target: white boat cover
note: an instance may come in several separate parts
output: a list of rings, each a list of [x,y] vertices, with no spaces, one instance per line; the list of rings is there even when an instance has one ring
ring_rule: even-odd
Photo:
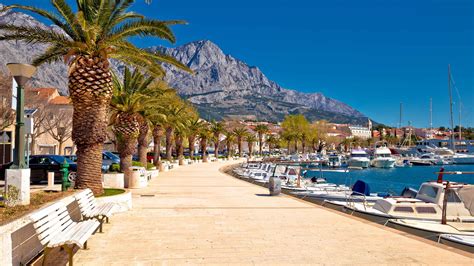
[[[465,186],[464,186],[458,190],[458,194],[465,206],[470,212],[470,214],[474,216],[474,185],[467,185]]]

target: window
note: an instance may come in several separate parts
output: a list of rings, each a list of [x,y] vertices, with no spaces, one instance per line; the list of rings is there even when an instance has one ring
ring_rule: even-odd
[[[426,213],[431,214],[435,214],[437,213],[435,208],[431,207],[416,207],[416,211],[421,214],[425,214]]]
[[[439,188],[425,185],[424,187],[423,185],[418,193],[420,195],[422,195],[427,196],[431,198],[436,198],[437,194],[438,194]]]
[[[461,200],[456,193],[452,190],[449,190],[445,193],[448,193],[448,202],[453,203],[458,203],[462,202]]]
[[[402,212],[413,213],[414,211],[412,207],[395,207],[394,210],[396,212]]]

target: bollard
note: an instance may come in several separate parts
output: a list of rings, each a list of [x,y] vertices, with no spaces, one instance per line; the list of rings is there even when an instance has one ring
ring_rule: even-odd
[[[62,174],[62,185],[61,190],[63,191],[67,191],[71,184],[70,184],[68,176],[69,176],[69,165],[67,161],[65,159],[62,165],[61,163],[61,167],[60,171]]]
[[[51,189],[55,186],[54,185],[55,173],[53,172],[48,172],[48,188]]]
[[[271,196],[276,196],[280,194],[281,192],[281,180],[279,177],[275,177],[271,176],[269,180],[269,191]]]

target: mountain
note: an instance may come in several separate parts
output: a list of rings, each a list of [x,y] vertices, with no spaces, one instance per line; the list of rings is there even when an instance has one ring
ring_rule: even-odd
[[[150,47],[150,51],[160,51],[173,56],[188,66],[194,71],[194,75],[183,72],[170,65],[163,65],[167,72],[166,78],[170,85],[177,90],[180,95],[194,104],[204,118],[210,118],[221,119],[225,117],[231,117],[275,121],[280,121],[288,114],[304,114],[309,120],[320,119],[325,119],[335,122],[346,123],[363,124],[367,123],[367,117],[348,105],[319,93],[304,93],[283,88],[275,82],[268,79],[257,67],[251,66],[225,53],[213,42],[205,40],[185,44],[176,48]],[[54,63],[48,65],[40,66],[32,81],[34,86],[56,87],[63,95],[67,94],[67,67],[62,63]],[[31,62],[36,55],[45,49],[44,45],[22,43],[22,42],[9,41],[0,43],[0,61],[5,62]],[[17,12],[7,11],[0,14],[0,23],[13,23],[19,25],[32,25],[42,27],[48,27],[27,14]],[[0,70],[6,71],[5,65],[1,65]],[[113,63],[115,69],[121,67],[117,64]],[[0,3],[0,9],[4,7]]]

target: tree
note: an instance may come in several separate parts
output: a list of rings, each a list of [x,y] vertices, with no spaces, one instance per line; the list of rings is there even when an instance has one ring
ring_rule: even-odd
[[[261,157],[263,154],[263,139],[264,135],[268,133],[269,131],[269,129],[267,125],[263,124],[260,124],[255,127],[255,131],[256,131],[258,135],[259,147],[259,153]]]
[[[224,126],[223,123],[212,120],[210,124],[210,128],[209,128],[212,134],[212,141],[214,144],[214,152],[216,159],[218,158],[220,138],[220,136],[224,130]]]
[[[229,159],[232,157],[233,153],[233,144],[235,141],[235,134],[230,130],[225,130],[224,132],[226,144],[227,152],[227,158]]]
[[[57,141],[59,145],[58,144],[59,155],[63,154],[63,146],[65,142],[71,138],[72,128],[72,117],[73,115],[72,110],[67,109],[65,110],[49,109],[48,112],[47,119],[44,120],[42,125],[53,139]]]
[[[197,116],[192,119],[188,120],[186,124],[187,131],[188,141],[190,156],[191,159],[194,160],[195,146],[196,138],[199,134],[201,128],[204,124]]]
[[[309,123],[306,119],[301,113],[297,115],[290,115],[286,116],[281,125],[282,129],[286,139],[290,139],[294,140],[295,144],[295,152],[298,153],[298,140],[301,140],[302,144],[303,152],[305,152],[306,141],[306,137],[309,129]]]
[[[242,126],[239,126],[233,130],[233,132],[237,140],[238,147],[239,153],[239,157],[242,157],[243,155],[242,142],[244,137],[245,138],[247,136],[248,132],[246,128]]]
[[[15,120],[15,113],[12,109],[11,102],[12,97],[11,93],[12,83],[11,79],[9,79],[4,75],[0,72],[0,131],[4,130],[13,124]]]
[[[269,135],[267,139],[267,142],[269,146],[269,153],[271,154],[273,153],[273,149],[278,146],[279,140],[275,135]]]
[[[125,1],[107,0],[98,1],[94,0],[77,0],[75,9],[70,6],[65,0],[52,0],[55,12],[28,6],[16,5],[9,6],[4,9],[20,9],[32,12],[49,20],[57,27],[53,28],[43,28],[32,25],[24,25],[4,24],[0,25],[2,32],[0,40],[15,40],[50,45],[47,49],[33,60],[33,64],[37,66],[46,63],[65,60],[68,65],[69,92],[71,97],[74,109],[72,138],[77,147],[77,173],[76,188],[91,188],[96,196],[103,193],[101,174],[103,144],[107,137],[107,111],[113,92],[109,59],[116,59],[146,72],[151,75],[162,77],[165,73],[159,63],[164,62],[172,64],[182,69],[189,70],[186,66],[171,57],[158,52],[152,53],[144,49],[137,48],[129,41],[129,37],[142,36],[157,37],[175,43],[175,38],[169,26],[176,24],[183,24],[183,21],[164,21],[148,19],[143,16],[128,10],[134,1],[130,0]]]
[[[257,140],[257,139],[254,134],[250,133],[248,133],[245,137],[245,139],[248,145],[249,155],[250,158],[253,157],[253,150],[254,144]]]
[[[207,149],[207,142],[210,137],[211,139],[212,134],[207,123],[203,123],[199,131],[200,145],[202,156],[202,162],[208,162]]]
[[[155,78],[151,76],[147,77],[141,73],[139,69],[136,69],[132,72],[127,66],[124,70],[123,79],[113,74],[113,95],[110,104],[111,115],[110,118],[110,123],[113,127],[113,130],[117,140],[117,146],[120,157],[120,164],[121,170],[127,177],[131,175],[129,168],[132,166],[132,156],[135,151],[140,128],[140,122],[144,120],[143,114],[148,106],[156,103],[159,90],[150,87]],[[144,166],[146,166],[146,160]]]

